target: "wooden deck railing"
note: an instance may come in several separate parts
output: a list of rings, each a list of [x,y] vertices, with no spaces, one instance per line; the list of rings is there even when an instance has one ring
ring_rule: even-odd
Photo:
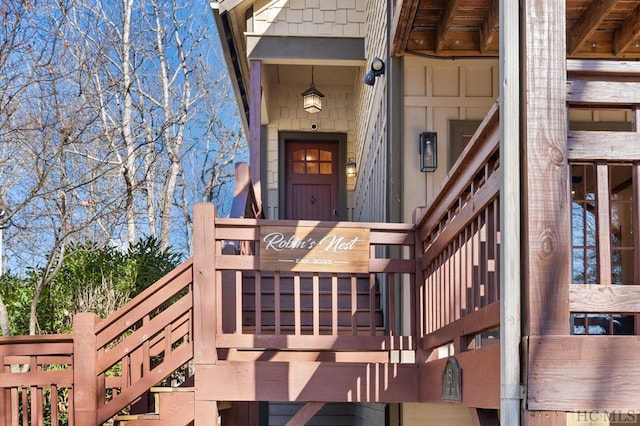
[[[0,425],[42,425],[45,418],[52,424],[73,423],[73,370],[74,364],[72,335],[49,335],[45,336],[32,336],[0,337]]]
[[[223,316],[218,320],[217,345],[222,348],[306,349],[321,350],[371,350],[410,349],[414,344],[409,336],[400,337],[396,323],[398,312],[397,290],[401,282],[409,288],[415,287],[414,234],[412,225],[332,222],[244,220],[217,218],[215,222],[215,263],[220,284],[217,289],[217,295]],[[301,272],[290,272],[261,267],[259,251],[261,228],[274,226],[292,231],[301,227],[331,230],[339,233],[341,229],[365,229],[370,235],[370,255],[367,273],[327,272],[326,268]],[[405,247],[406,256],[393,258],[388,253],[401,252],[400,247]]]
[[[499,181],[498,130],[499,111],[496,103],[480,126],[443,183],[433,203],[423,211],[418,219],[417,227],[422,245],[419,263],[422,279],[418,286],[420,305],[419,317],[420,321],[419,335],[423,338],[422,348],[428,351],[452,343],[456,354],[470,344],[473,336],[499,326]]]

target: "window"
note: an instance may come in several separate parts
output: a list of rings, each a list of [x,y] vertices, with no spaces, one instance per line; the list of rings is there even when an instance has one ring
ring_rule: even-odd
[[[330,151],[318,149],[298,149],[293,151],[292,156],[293,173],[297,174],[318,175],[316,174],[327,175],[332,175],[332,152]]]
[[[638,183],[634,182],[633,163],[575,163],[571,165],[572,233],[572,275],[574,284],[596,284],[629,285],[638,284],[634,260],[636,250],[634,235],[634,218],[638,208],[633,189]],[[618,313],[572,313],[573,334],[588,335],[635,334],[635,316]],[[599,260],[610,258],[610,271],[606,261]],[[604,242],[599,240],[603,235],[607,236]],[[598,229],[604,227],[609,229]]]

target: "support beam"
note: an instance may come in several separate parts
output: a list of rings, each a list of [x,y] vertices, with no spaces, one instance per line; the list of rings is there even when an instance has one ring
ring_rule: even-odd
[[[567,55],[573,55],[587,40],[597,29],[600,24],[617,4],[619,0],[600,0],[591,2],[589,6],[585,11],[569,33],[566,48]],[[562,16],[565,16],[565,9],[562,9]],[[559,9],[553,12],[559,14]],[[552,30],[559,31],[559,27]],[[563,22],[563,28],[566,26]]]
[[[626,51],[633,43],[637,41],[640,35],[640,7],[639,5],[615,32],[613,38],[613,49],[616,56]]]
[[[491,0],[490,4],[487,18],[484,22],[480,35],[480,49],[481,53],[485,54],[487,53],[489,44],[493,41],[494,37],[499,26],[499,17],[498,0]]]
[[[444,43],[448,32],[451,27],[454,15],[454,12],[457,8],[461,0],[450,0],[445,3],[445,8],[442,14],[441,20],[438,23],[436,33],[436,46],[435,50],[436,54],[440,54],[444,47]]]

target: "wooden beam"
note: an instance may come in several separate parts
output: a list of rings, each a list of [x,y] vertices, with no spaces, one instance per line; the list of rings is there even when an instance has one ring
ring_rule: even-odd
[[[391,54],[394,56],[403,54],[408,45],[409,37],[411,33],[415,17],[420,1],[418,0],[398,0],[396,4],[397,11],[394,13],[392,29],[393,38],[391,48]]]
[[[307,402],[284,426],[305,426],[308,421],[312,419],[315,414],[320,411],[320,409],[326,404],[323,402]]]
[[[496,34],[499,24],[499,15],[498,0],[491,0],[490,3],[487,17],[483,24],[480,34],[480,49],[481,53],[486,54],[488,49],[489,44],[492,42]]]
[[[640,134],[635,132],[578,131],[568,131],[568,158],[572,160],[595,161],[593,160],[614,161],[640,161]]]
[[[606,107],[606,105],[615,106],[615,105],[624,106],[636,104],[640,98],[640,86],[637,82],[625,81],[604,81],[582,80],[572,80],[567,82],[566,88],[567,98],[568,102],[575,105],[588,104],[606,104],[600,107]]]
[[[608,286],[598,285],[585,285],[571,284],[569,292],[569,303],[571,312],[577,312],[588,313],[611,312],[640,313],[640,287],[636,286],[628,286],[612,285]]]
[[[197,371],[196,390],[212,399],[231,401],[254,401],[258,400],[279,401],[377,402],[418,402],[420,384],[419,380],[418,367],[414,364],[335,363],[329,362],[281,362],[259,361],[254,363],[223,361],[205,366]],[[497,368],[498,363],[496,358],[493,362]],[[229,386],[219,386],[226,382]]]
[[[439,21],[436,30],[436,38],[435,42],[436,44],[435,50],[436,54],[440,54],[444,47],[445,40],[450,29],[455,15],[455,12],[461,0],[450,0],[445,3],[445,8]]]
[[[589,6],[574,26],[567,34],[567,55],[573,55],[582,45],[596,30],[600,24],[617,4],[619,0],[599,0],[591,2]]]
[[[500,306],[498,302],[495,302],[459,319],[429,334],[423,338],[422,349],[429,350],[436,348],[452,341],[462,336],[471,336],[479,333],[485,330],[498,326],[500,323]]]
[[[568,336],[530,336],[528,355],[529,360],[528,379],[528,406],[529,410],[572,411],[595,410],[638,410],[637,385],[640,381],[640,372],[637,368],[637,355],[640,351],[640,336]]]
[[[637,41],[640,34],[640,6],[637,6],[631,14],[627,17],[623,23],[615,32],[613,36],[613,45],[614,55],[618,56],[626,51],[633,43]]]

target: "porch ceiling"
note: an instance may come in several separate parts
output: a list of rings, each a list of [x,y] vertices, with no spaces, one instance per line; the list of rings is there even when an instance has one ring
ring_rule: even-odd
[[[499,46],[499,17],[498,8],[499,0],[406,0],[398,2],[393,28],[392,55],[402,55],[408,53],[416,53],[441,56],[498,56]],[[603,59],[626,58],[640,58],[640,0],[566,0],[567,58],[599,58]]]

